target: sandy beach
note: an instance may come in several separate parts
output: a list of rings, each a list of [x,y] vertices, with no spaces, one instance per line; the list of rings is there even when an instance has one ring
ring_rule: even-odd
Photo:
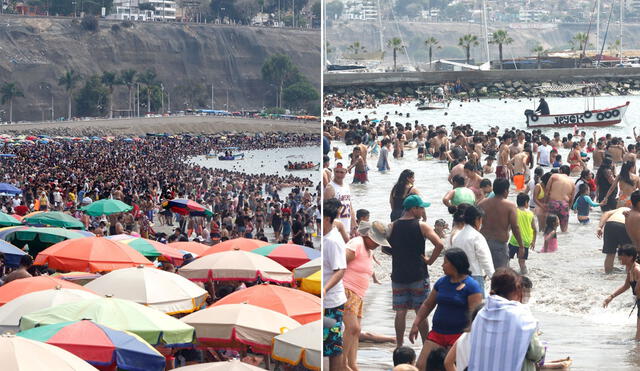
[[[79,120],[73,121],[20,123],[0,126],[0,132],[12,134],[47,135],[80,136],[144,135],[148,133],[188,134],[206,134],[244,132],[248,133],[267,132],[318,133],[318,121],[283,120],[256,118],[212,116],[175,116],[173,117],[162,117],[111,119]]]

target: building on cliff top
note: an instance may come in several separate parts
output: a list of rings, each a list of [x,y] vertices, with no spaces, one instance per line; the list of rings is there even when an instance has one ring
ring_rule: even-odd
[[[178,10],[176,1],[170,0],[114,0],[112,12],[107,18],[110,19],[140,21],[175,21]],[[142,4],[149,4],[153,10],[147,9],[143,10],[139,9]]]

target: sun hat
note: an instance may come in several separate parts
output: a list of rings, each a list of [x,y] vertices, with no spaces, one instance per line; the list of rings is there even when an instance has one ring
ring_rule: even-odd
[[[419,195],[411,195],[404,199],[402,206],[404,210],[408,210],[415,207],[428,208],[431,204],[428,202],[424,202]]]
[[[361,221],[358,227],[358,233],[362,236],[367,236],[376,243],[381,246],[390,246],[390,245],[386,238],[386,233],[387,233],[385,225],[381,222],[377,221],[369,222],[365,221]]]

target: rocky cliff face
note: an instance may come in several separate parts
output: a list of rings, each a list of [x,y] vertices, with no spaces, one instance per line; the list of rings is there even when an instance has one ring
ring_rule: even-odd
[[[227,100],[228,90],[230,109],[257,109],[274,104],[275,89],[261,80],[261,68],[264,61],[271,54],[280,53],[288,55],[306,77],[319,89],[321,79],[320,32],[296,30],[213,25],[146,23],[135,23],[133,27],[122,27],[120,22],[101,20],[98,32],[86,31],[70,19],[13,17],[4,15],[0,20],[0,83],[15,80],[26,96],[14,100],[14,120],[38,120],[51,117],[50,106],[53,95],[56,117],[66,116],[66,92],[56,82],[68,67],[85,76],[134,68],[138,73],[152,67],[170,95],[172,110],[184,109],[185,97],[180,95],[180,86],[199,83],[209,95],[213,83],[216,109],[222,109]],[[125,110],[128,106],[128,93],[126,87],[116,87],[114,110]],[[1,116],[5,121],[8,113]],[[8,104],[3,108],[8,112]]]

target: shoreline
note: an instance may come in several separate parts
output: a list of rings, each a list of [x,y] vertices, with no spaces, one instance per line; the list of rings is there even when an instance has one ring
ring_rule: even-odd
[[[10,134],[36,134],[70,136],[94,136],[145,135],[149,133],[159,134],[164,133],[172,135],[177,134],[214,134],[278,132],[306,134],[307,133],[317,133],[318,121],[281,120],[258,118],[211,116],[176,116],[172,117],[159,117],[100,119],[47,122],[26,122],[0,126],[0,132]]]

